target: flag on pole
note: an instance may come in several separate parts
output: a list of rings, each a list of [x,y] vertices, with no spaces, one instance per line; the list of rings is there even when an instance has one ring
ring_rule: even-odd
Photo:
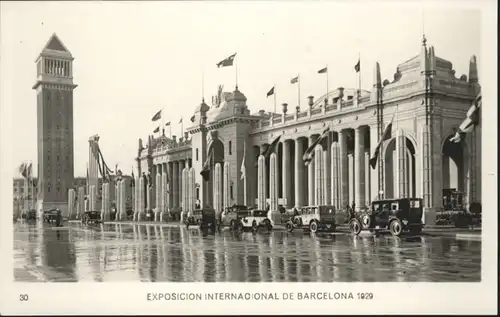
[[[236,53],[234,53],[234,54],[219,62],[217,65],[218,68],[222,67],[231,66],[233,65],[234,59],[236,55]]]
[[[161,119],[162,114],[162,110],[159,110],[152,118],[152,120],[153,122],[158,120]]]
[[[30,163],[27,167],[26,172],[26,176],[24,177],[28,178],[32,177],[32,163]]]
[[[165,126],[170,126],[171,124],[170,120],[169,122],[166,123]]]
[[[268,92],[266,96],[267,97],[274,95],[274,93],[275,87],[273,86]]]
[[[292,84],[294,84],[298,82],[299,78],[299,76],[295,76],[297,77],[292,78],[290,82]]]
[[[355,72],[358,73],[360,70],[360,59],[358,59],[358,61],[354,67]]]
[[[246,161],[246,141],[244,144],[244,153],[241,168],[241,176],[240,180],[244,180],[246,177],[246,169],[245,165]]]
[[[19,173],[24,177],[26,177],[27,165],[26,163],[22,163],[19,167]]]
[[[392,127],[395,116],[397,109],[396,109],[390,122],[385,128],[383,133],[382,138],[377,145],[374,152],[369,161],[370,165],[373,169],[375,169],[379,154],[381,145],[385,142],[385,141],[390,139],[392,134]]]
[[[479,93],[477,97],[476,97],[468,111],[464,120],[460,125],[457,131],[454,136],[450,138],[450,142],[457,143],[461,142],[464,138],[466,133],[470,133],[479,123],[479,119],[480,111],[482,104],[482,93]]]
[[[323,132],[321,136],[319,137],[308,147],[303,156],[303,160],[306,166],[308,166],[314,157],[315,153],[314,152],[315,147],[327,136],[327,134],[330,130],[330,128],[328,126]]]
[[[201,172],[200,173],[200,174],[203,178],[205,181],[209,181],[210,177],[210,172],[213,161],[213,149],[212,149],[206,159]]]
[[[325,67],[321,69],[318,71],[319,74],[326,73],[328,69],[329,68]]]
[[[183,121],[183,119],[182,116],[179,122],[180,125]]]
[[[131,185],[129,186],[134,187],[135,185],[135,177],[133,169],[132,168],[131,179]]]
[[[160,127],[159,126],[152,132],[157,133],[160,131]]]
[[[279,143],[279,141],[281,137],[281,135],[279,135],[269,146],[263,155],[267,159],[271,154],[275,152]]]

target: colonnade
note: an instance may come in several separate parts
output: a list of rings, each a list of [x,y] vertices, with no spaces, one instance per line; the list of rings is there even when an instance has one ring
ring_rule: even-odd
[[[48,59],[44,59],[42,65],[41,63],[38,69],[39,73],[48,74],[55,76],[62,77],[72,77],[72,63],[66,60]]]
[[[191,159],[173,161],[166,163],[155,164],[151,166],[150,171],[151,174],[149,178],[144,174],[136,178],[135,183],[134,198],[134,221],[143,219],[143,214],[149,210],[153,211],[155,221],[162,221],[166,215],[176,211],[187,210],[194,210],[194,203],[198,197],[195,180],[194,171]]]
[[[378,163],[375,169],[370,168],[370,154],[374,152],[378,139],[376,133],[376,127],[360,126],[353,129],[346,129],[328,132],[315,148],[313,160],[306,166],[303,160],[303,156],[309,145],[316,141],[320,134],[315,134],[307,137],[300,137],[296,139],[286,139],[281,142],[276,152],[271,155],[267,161],[260,153],[264,153],[267,148],[267,144],[254,148],[254,153],[258,152],[257,161],[257,167],[252,195],[256,200],[257,207],[261,209],[266,208],[268,202],[271,210],[277,210],[277,205],[282,204],[285,208],[300,207],[310,205],[332,205],[339,209],[354,205],[357,210],[368,207],[373,199],[379,197],[378,178]],[[384,142],[383,150],[379,158],[382,162],[384,178],[382,188],[391,188],[390,192],[381,192],[383,198],[415,196],[413,163],[415,159],[407,146],[407,138],[402,130],[398,130],[395,140],[395,148],[387,148],[394,139]],[[383,158],[387,155],[388,159]]]

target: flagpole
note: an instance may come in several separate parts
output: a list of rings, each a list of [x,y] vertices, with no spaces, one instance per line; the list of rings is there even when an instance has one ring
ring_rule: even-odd
[[[204,72],[202,68],[202,88],[201,86],[202,90],[201,92],[202,94],[202,101],[204,101]]]
[[[274,103],[274,113],[276,113],[276,93],[275,84],[273,87]]]
[[[246,149],[247,145],[245,140],[244,145],[244,158],[243,156],[244,172],[245,172],[243,176],[244,177],[243,181],[244,181],[243,187],[244,191],[244,205],[247,206],[247,185],[246,168]]]
[[[329,80],[328,65],[326,65],[326,85],[327,83],[326,88],[326,98],[328,101],[329,85]],[[327,103],[328,105],[328,102]]]
[[[236,61],[235,63],[235,77],[236,84],[235,86],[237,90],[238,88],[238,67]]]
[[[359,67],[358,78],[358,101],[361,95],[361,66]],[[360,53],[358,50],[358,62],[360,66]]]
[[[298,105],[300,108],[300,74],[298,74],[297,78],[298,76]]]

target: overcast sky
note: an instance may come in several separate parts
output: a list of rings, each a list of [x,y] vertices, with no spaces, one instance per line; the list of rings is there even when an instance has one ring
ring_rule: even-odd
[[[364,3],[362,7],[330,2],[228,2],[220,3],[182,2],[108,2],[102,3],[80,2],[63,3],[39,2],[1,2],[1,107],[12,107],[13,147],[12,167],[15,171],[22,161],[37,161],[36,94],[32,87],[36,78],[35,59],[54,31],[74,56],[74,82],[79,85],[74,92],[74,126],[75,176],[84,176],[88,154],[88,137],[99,133],[101,149],[108,165],[113,168],[116,163],[127,174],[131,172],[137,150],[138,138],[146,139],[156,126],[150,119],[159,109],[164,109],[167,119],[172,121],[172,133],[179,135],[181,127],[178,123],[183,116],[185,129],[202,96],[202,72],[204,76],[204,95],[209,105],[219,83],[231,92],[235,85],[235,67],[216,69],[216,63],[235,52],[237,56],[239,89],[246,95],[251,112],[273,109],[273,98],[266,99],[266,92],[276,83],[277,105],[287,101],[294,108],[297,103],[297,86],[288,84],[290,79],[301,73],[301,102],[304,108],[307,95],[321,96],[326,90],[325,77],[316,71],[328,64],[330,87],[355,87],[357,82],[353,66],[361,55],[362,89],[372,89],[374,61],[380,62],[383,79],[391,79],[397,66],[420,52],[423,24],[430,45],[434,45],[436,55],[452,62],[457,76],[467,73],[470,56],[476,54],[481,65],[480,38],[480,12],[461,9],[427,9]]]

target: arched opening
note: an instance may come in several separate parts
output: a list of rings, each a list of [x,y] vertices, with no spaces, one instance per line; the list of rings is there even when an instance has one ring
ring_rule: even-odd
[[[416,197],[416,170],[415,147],[411,141],[406,137],[404,137],[404,147],[401,153],[404,153],[404,157],[398,157],[396,137],[394,137],[385,144],[384,169],[384,197],[389,198]],[[398,158],[402,165],[403,166],[398,166]],[[401,172],[397,170],[400,168]]]
[[[216,176],[215,173],[215,165],[220,162],[221,170],[221,175],[219,176],[221,181],[221,194],[223,191],[223,184],[222,179],[224,164],[224,145],[222,141],[218,139],[214,139],[209,148],[208,153],[213,156],[213,160],[212,165],[210,168],[210,178],[208,182],[208,203],[211,207],[215,207],[214,204],[214,180]]]
[[[465,166],[465,162],[464,143],[462,142],[458,143],[450,142],[451,135],[445,139],[442,148],[442,183],[443,207],[447,210],[454,210],[461,207],[464,202],[466,189],[466,173],[468,170]]]

